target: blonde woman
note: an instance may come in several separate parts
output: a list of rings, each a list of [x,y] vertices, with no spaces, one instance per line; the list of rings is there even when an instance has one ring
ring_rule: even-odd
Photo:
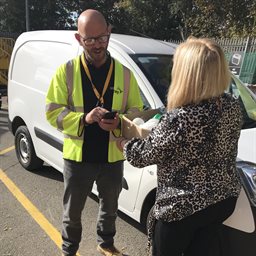
[[[158,166],[157,174],[158,180],[156,199],[152,216],[151,227],[149,227],[149,238],[153,246],[152,256],[202,256],[213,255],[219,255],[217,251],[213,254],[212,246],[222,222],[232,214],[240,189],[240,184],[236,169],[237,146],[242,122],[240,107],[238,101],[225,92],[230,82],[230,75],[223,51],[216,43],[208,39],[202,39],[190,38],[179,46],[176,51],[173,62],[172,80],[167,99],[167,113],[163,115],[158,126],[144,139],[135,138],[121,143],[124,148],[124,154],[126,158],[133,166],[142,167],[154,164]]]

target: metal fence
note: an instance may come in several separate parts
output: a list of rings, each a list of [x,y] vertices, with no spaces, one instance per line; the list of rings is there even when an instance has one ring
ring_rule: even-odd
[[[222,46],[223,49],[230,68],[231,72],[238,76],[243,82],[249,85],[256,85],[256,38],[252,38],[248,37],[248,38],[223,39],[214,39],[218,44]],[[177,43],[181,43],[181,41],[171,41]]]

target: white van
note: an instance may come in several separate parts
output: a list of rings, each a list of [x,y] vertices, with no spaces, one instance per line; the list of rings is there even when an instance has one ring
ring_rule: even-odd
[[[62,133],[53,128],[45,119],[45,97],[51,79],[57,67],[61,64],[82,53],[82,49],[74,38],[75,31],[36,31],[23,33],[17,40],[11,58],[8,77],[8,94],[9,126],[15,137],[15,147],[18,160],[25,169],[36,171],[45,162],[62,172],[63,166],[62,152],[63,138]],[[255,255],[256,249],[254,250],[256,239],[255,223],[256,217],[256,97],[234,76],[230,88],[230,93],[241,100],[241,104],[244,110],[245,122],[239,143],[238,163],[239,173],[244,184],[244,189],[241,194],[237,208],[231,218],[224,223],[221,237],[223,256],[250,256]],[[152,39],[116,34],[112,34],[110,39],[109,48],[111,55],[133,71],[138,82],[143,100],[145,109],[164,108],[166,91],[170,82],[171,59],[177,45]],[[119,201],[119,209],[126,214],[137,221],[145,224],[149,212],[154,202],[156,186],[156,165],[138,169],[125,162],[123,186]],[[93,192],[97,194],[95,186]]]

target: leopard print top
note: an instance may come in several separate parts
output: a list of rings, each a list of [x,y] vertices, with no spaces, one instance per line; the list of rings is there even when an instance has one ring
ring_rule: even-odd
[[[240,189],[240,184],[236,169],[236,161],[238,141],[242,124],[242,117],[239,102],[226,93],[221,96],[204,101],[197,105],[189,105],[175,109],[163,115],[157,127],[153,129],[149,135],[145,139],[134,138],[125,144],[124,149],[124,154],[128,162],[134,166],[141,168],[153,164],[157,164],[157,174],[158,182],[157,186],[156,199],[153,212],[153,218],[169,222],[179,220],[205,208],[210,205],[218,202],[232,196],[238,196]]]

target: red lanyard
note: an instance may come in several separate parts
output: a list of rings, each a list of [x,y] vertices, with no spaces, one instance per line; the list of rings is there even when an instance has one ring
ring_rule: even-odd
[[[111,58],[111,64],[109,68],[109,69],[104,85],[103,90],[101,96],[100,94],[95,86],[92,81],[91,75],[90,74],[89,69],[86,63],[85,58],[83,53],[81,58],[83,66],[88,78],[89,79],[93,90],[95,95],[100,102],[102,106],[103,104],[104,106],[104,95],[106,92],[109,85],[109,84],[113,70],[113,61]]]

